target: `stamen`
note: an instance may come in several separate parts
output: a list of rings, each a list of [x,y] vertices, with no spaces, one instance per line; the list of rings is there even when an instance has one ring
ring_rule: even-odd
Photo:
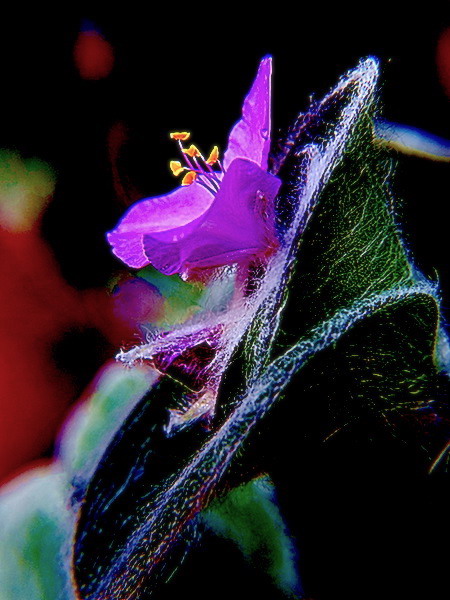
[[[191,144],[191,146],[187,149],[183,149],[183,153],[186,154],[192,158],[199,157],[201,157],[201,153],[200,152],[196,146]]]
[[[184,157],[185,166],[179,161],[170,161],[169,165],[172,172],[175,176],[179,175],[184,171],[188,171],[182,179],[181,185],[186,186],[190,185],[195,181],[213,194],[217,193],[220,188],[220,173],[214,171],[211,165],[218,164],[221,171],[222,169],[219,160],[219,151],[217,146],[214,146],[207,160],[203,156],[197,147],[192,144],[188,148],[184,148],[182,142],[190,137],[190,132],[171,132],[170,137],[177,141],[180,151]]]
[[[169,164],[171,170],[174,176],[177,176],[181,174],[186,168],[181,165],[181,162],[177,161],[171,160]]]
[[[217,146],[214,146],[207,160],[205,161],[207,165],[211,165],[215,164],[218,160],[219,156],[219,151]]]
[[[189,171],[183,178],[181,182],[182,187],[183,186],[187,186],[192,184],[197,178],[197,174],[193,171]]]
[[[184,141],[188,140],[190,136],[190,132],[174,132],[170,133],[170,138],[175,140]]]

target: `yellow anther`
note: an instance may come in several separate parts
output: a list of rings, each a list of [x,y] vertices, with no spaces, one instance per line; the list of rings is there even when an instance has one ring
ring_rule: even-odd
[[[217,146],[214,146],[207,160],[206,161],[207,164],[212,165],[216,163],[218,161],[219,157],[219,150]]]
[[[174,133],[170,133],[170,138],[175,140],[184,141],[188,140],[190,136],[190,133],[188,132],[172,132]]]
[[[169,164],[171,170],[174,176],[178,176],[185,170],[185,166],[184,168],[179,161],[175,161],[173,159]]]
[[[192,158],[196,157],[200,157],[201,155],[200,151],[199,151],[195,145],[191,145],[188,149],[183,149],[183,152]]]
[[[193,171],[189,171],[183,178],[181,182],[182,187],[183,186],[187,186],[190,185],[196,180],[197,176],[197,174]]]

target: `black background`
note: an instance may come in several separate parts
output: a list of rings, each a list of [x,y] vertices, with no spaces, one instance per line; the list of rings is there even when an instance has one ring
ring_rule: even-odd
[[[259,59],[267,53],[274,56],[274,128],[286,127],[299,111],[306,108],[311,93],[318,97],[362,57],[371,54],[381,59],[383,115],[390,120],[416,126],[450,139],[449,101],[440,85],[435,64],[436,42],[441,31],[450,24],[448,3],[423,3],[414,15],[411,3],[405,3],[403,14],[394,16],[392,3],[342,7],[331,15],[323,4],[306,7],[248,5],[248,15],[227,4],[171,6],[168,10],[149,4],[142,11],[129,9],[101,11],[66,10],[63,14],[28,14],[3,20],[1,27],[1,73],[0,146],[19,150],[25,156],[40,156],[57,169],[57,192],[44,220],[44,232],[68,281],[81,289],[104,284],[118,267],[105,242],[104,233],[114,225],[124,208],[113,187],[107,141],[109,129],[119,121],[126,125],[129,137],[120,168],[142,196],[163,193],[175,185],[166,165],[176,155],[167,132],[179,129],[192,131],[194,142],[206,150],[215,142],[223,149],[230,126],[238,119],[242,100],[254,76]],[[297,533],[304,535],[302,564],[311,595],[316,599],[355,598],[414,598],[435,599],[447,597],[445,570],[444,527],[447,521],[442,480],[431,482],[416,472],[417,462],[411,463],[411,474],[403,472],[408,460],[398,454],[371,455],[370,447],[364,455],[367,471],[355,455],[364,441],[337,450],[335,461],[311,462],[299,471],[305,483],[303,511],[304,519]],[[442,282],[444,318],[449,318],[450,288],[447,242],[450,165],[400,156],[395,189],[400,199],[398,210],[404,234],[420,268],[430,276],[437,273]],[[92,20],[115,49],[116,65],[110,77],[99,81],[82,80],[73,64],[72,51],[83,18]],[[194,571],[209,591],[204,597],[221,597],[219,589],[240,599],[252,593],[264,599],[264,590],[246,587],[247,572],[227,573],[226,553],[209,573]],[[379,473],[369,486],[367,473]],[[348,469],[339,469],[339,461],[347,460]],[[362,479],[367,484],[360,489],[354,481]],[[193,594],[192,576],[187,585]]]

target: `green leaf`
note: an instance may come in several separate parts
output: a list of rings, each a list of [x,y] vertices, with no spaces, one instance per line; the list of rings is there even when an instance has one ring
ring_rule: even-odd
[[[357,128],[347,145],[344,156],[323,192],[303,237],[297,263],[297,274],[290,298],[291,303],[295,302],[300,333],[331,317],[337,310],[347,307],[360,298],[394,288],[412,285],[416,279],[415,270],[408,257],[398,231],[389,185],[393,172],[392,160],[386,152],[373,144],[373,118],[374,104],[361,115]]]
[[[68,422],[65,427],[60,446],[60,453],[68,478],[76,480],[82,488],[89,479],[98,462],[115,433],[131,410],[146,394],[156,381],[159,375],[154,369],[143,365],[130,369],[118,363],[112,363],[105,366],[92,385],[91,390],[82,404]]]
[[[17,600],[23,598],[29,600],[74,600],[74,595],[71,587],[69,573],[65,566],[65,554],[69,552],[68,544],[70,539],[70,519],[65,503],[67,494],[64,474],[53,468],[40,468],[31,471],[3,489],[0,499],[0,600]]]
[[[168,276],[158,272],[152,265],[138,271],[137,275],[155,287],[164,299],[164,308],[163,315],[157,325],[164,328],[169,328],[175,325],[183,322],[201,310],[201,297],[204,290],[204,285],[200,283],[194,283],[183,281],[179,275]]]
[[[269,575],[276,586],[290,598],[300,597],[301,586],[296,567],[296,551],[276,501],[275,489],[269,477],[263,476],[231,490],[225,497],[215,500],[201,516],[205,525],[217,535],[233,542],[248,561],[261,572],[261,576]]]
[[[47,205],[55,187],[55,174],[48,164],[37,158],[24,159],[15,151],[0,149],[0,221],[5,229],[19,233],[31,229],[37,222],[40,215]]]
[[[393,173],[393,163],[388,153],[373,142],[373,115],[376,107],[373,102],[360,117],[357,128],[348,143],[343,157],[322,194],[302,239],[283,326],[284,332],[278,342],[284,347],[296,339],[307,338],[311,329],[361,300],[391,290],[406,290],[426,282],[417,270],[402,241],[396,220],[390,184]],[[361,414],[361,409],[373,409],[376,413],[416,411],[424,406],[438,393],[440,365],[437,349],[440,322],[438,298],[431,285],[429,295],[420,294],[372,314],[368,312],[365,319],[329,351],[317,356],[307,373],[310,380],[296,381],[296,387],[316,385],[318,395],[326,398],[334,418],[341,412],[342,418],[338,425]]]

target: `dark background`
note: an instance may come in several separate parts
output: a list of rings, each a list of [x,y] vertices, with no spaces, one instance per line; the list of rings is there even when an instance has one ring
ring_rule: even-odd
[[[193,131],[193,141],[206,151],[214,144],[224,147],[230,126],[238,119],[242,100],[254,76],[259,59],[268,53],[274,56],[274,129],[286,127],[299,111],[306,108],[310,94],[319,97],[335,83],[338,77],[364,56],[375,55],[381,60],[383,116],[391,121],[416,126],[450,139],[449,100],[437,74],[436,49],[439,37],[450,24],[449,3],[423,3],[414,15],[411,3],[405,3],[404,14],[393,16],[393,2],[329,12],[324,5],[293,8],[251,5],[248,18],[227,5],[170,7],[167,13],[149,4],[145,14],[135,10],[86,11],[70,9],[59,15],[24,15],[2,21],[0,38],[2,62],[1,81],[0,146],[45,159],[57,170],[56,194],[44,218],[43,230],[68,282],[80,289],[104,285],[119,267],[105,243],[104,234],[120,217],[128,200],[119,198],[113,181],[108,141],[112,128],[121,122],[128,132],[118,167],[130,190],[129,200],[170,190],[174,183],[166,164],[177,155],[167,133],[177,129]],[[299,528],[307,541],[302,547],[305,577],[314,598],[416,598],[436,599],[446,597],[445,554],[438,546],[447,518],[443,502],[444,484],[440,481],[429,486],[417,473],[397,475],[407,462],[404,457],[372,456],[367,472],[378,471],[383,491],[366,486],[357,503],[355,478],[364,477],[364,465],[355,463],[355,445],[337,451],[336,460],[350,460],[357,471],[342,475],[338,464],[331,462],[320,476],[311,472],[316,462],[300,471],[313,490],[305,489],[305,524]],[[407,242],[423,272],[439,276],[442,284],[444,318],[449,319],[450,287],[447,242],[450,165],[401,155],[395,185],[399,199],[398,212]],[[95,24],[114,49],[115,65],[110,77],[96,81],[84,80],[74,66],[73,49],[84,19]],[[92,351],[87,369],[78,352],[87,340],[79,338],[65,351],[65,368],[74,371],[81,389],[106,357]],[[219,564],[203,584],[212,585],[221,572]],[[255,592],[242,585],[240,597]]]

